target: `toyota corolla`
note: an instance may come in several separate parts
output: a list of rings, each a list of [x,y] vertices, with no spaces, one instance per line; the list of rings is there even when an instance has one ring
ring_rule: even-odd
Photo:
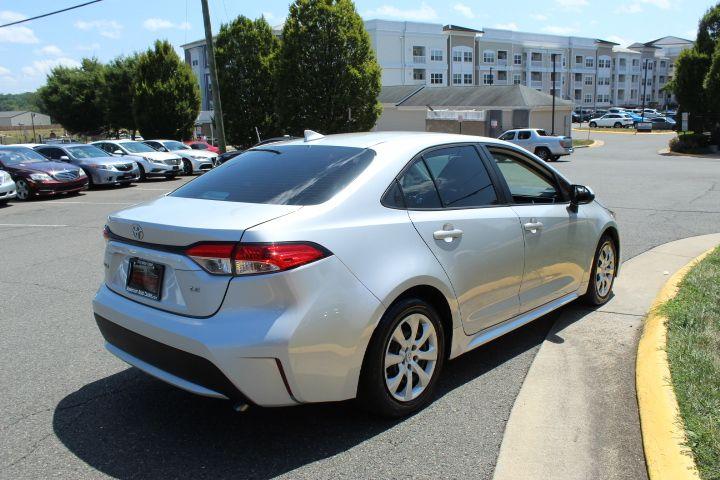
[[[537,157],[507,142],[489,138],[433,133],[373,133],[324,136],[308,131],[304,138],[255,147],[163,197],[110,215],[106,226],[105,279],[93,302],[95,317],[109,352],[151,375],[195,394],[232,400],[240,409],[249,404],[276,406],[354,399],[363,407],[386,416],[404,416],[430,403],[444,363],[577,299],[599,306],[610,298],[619,263],[620,248],[614,215],[597,201],[589,187],[574,184]]]

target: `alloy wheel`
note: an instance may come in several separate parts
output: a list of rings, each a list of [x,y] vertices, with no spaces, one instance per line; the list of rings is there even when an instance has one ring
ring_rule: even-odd
[[[193,167],[190,161],[188,160],[183,160],[183,174],[186,175],[192,175],[193,171]]]
[[[18,200],[28,200],[30,196],[30,192],[29,187],[25,180],[18,180],[16,183],[16,192]]]
[[[437,333],[433,324],[427,316],[419,313],[413,313],[404,318],[398,323],[389,340],[385,351],[384,368],[386,386],[393,398],[401,402],[410,402],[422,394],[430,383],[437,363],[438,349],[438,340]]]
[[[605,297],[609,294],[615,274],[615,254],[612,244],[608,241],[606,241],[601,248],[597,260],[595,276],[595,286],[597,294],[601,297]]]

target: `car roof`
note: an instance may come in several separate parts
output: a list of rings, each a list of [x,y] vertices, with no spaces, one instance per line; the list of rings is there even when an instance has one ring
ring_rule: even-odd
[[[426,132],[383,131],[385,132],[366,132],[328,135],[312,140],[297,139],[277,142],[273,145],[317,145],[340,146],[362,148],[369,148],[381,144],[412,144],[420,149],[448,143],[479,142],[506,143],[493,138],[454,134]]]

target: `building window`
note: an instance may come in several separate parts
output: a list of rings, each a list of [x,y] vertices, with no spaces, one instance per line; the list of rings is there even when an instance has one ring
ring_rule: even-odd
[[[587,85],[593,85],[593,76],[591,75],[586,75],[584,78],[584,84]]]
[[[611,64],[610,59],[604,59],[600,58],[602,59],[598,59],[598,68],[610,68]]]
[[[494,63],[495,61],[495,52],[493,51],[487,51],[487,50],[483,52],[483,62],[486,63]],[[465,52],[468,53],[470,52]]]
[[[584,101],[585,104],[591,104],[592,102],[592,94],[585,94]]]
[[[619,61],[619,67],[621,68],[625,68],[627,63],[626,59],[624,58],[620,58]]]
[[[633,100],[637,98],[637,90],[635,89],[631,89],[630,94],[630,99]]]
[[[452,55],[453,57],[453,61],[456,62],[461,62],[462,60],[462,52],[460,51],[455,50]]]
[[[516,85],[520,85],[521,83],[521,74],[513,74],[513,84]]]
[[[453,76],[453,84],[457,85],[461,84],[461,78],[462,80],[461,74],[454,73]]]
[[[199,62],[197,59],[193,59],[192,62],[192,66],[198,66]]]
[[[617,99],[620,101],[624,100],[624,95],[625,97],[624,90],[622,89],[618,89],[617,94]]]
[[[505,70],[501,71],[498,71],[497,74],[497,80],[500,82],[506,83],[507,81],[507,71],[503,71]]]
[[[492,76],[491,74],[483,74],[483,84],[485,85],[489,85],[493,83]]]
[[[413,69],[413,80],[425,80],[425,73],[426,73],[424,69]]]
[[[506,51],[499,50],[497,53],[497,57],[499,61],[505,61],[505,63],[507,62],[508,54],[508,52]]]
[[[562,67],[566,67],[566,58],[564,54],[561,54],[561,63]]]
[[[443,50],[437,49],[433,49],[431,52],[431,61],[443,61]]]
[[[575,57],[575,63],[579,65],[581,65],[583,62],[583,57],[579,55]]]
[[[608,77],[598,77],[598,85],[610,85],[610,78]]]
[[[618,76],[618,82],[621,83],[625,83],[626,81],[626,75],[622,74]]]
[[[580,89],[575,89],[574,92],[574,99],[577,101],[581,101],[582,99],[582,90]]]
[[[430,83],[436,85],[440,85],[444,83],[443,80],[443,74],[441,73],[431,73],[430,76]]]
[[[575,73],[574,76],[574,81],[578,83],[582,82],[582,74],[580,73]]]
[[[666,66],[666,61],[660,61],[660,68],[665,68]]]
[[[463,54],[463,61],[468,63],[472,63],[473,61],[473,55],[472,51],[464,51]]]
[[[653,70],[653,68],[654,62],[652,62],[646,61],[646,65],[648,70]]]
[[[413,46],[412,50],[413,54],[413,62],[416,63],[425,63],[425,47],[423,46]]]
[[[536,62],[541,62],[542,60],[542,53],[536,52],[532,52],[531,55],[531,61]]]
[[[522,63],[522,54],[514,54],[514,65],[521,65]]]
[[[464,74],[463,75],[463,83],[467,85],[472,85],[473,83],[473,78],[472,74],[466,74],[468,73]]]
[[[594,67],[594,58],[592,57],[586,57],[585,60],[585,67],[590,68]]]
[[[632,66],[639,66],[640,64],[640,60],[638,59],[632,59]]]
[[[661,84],[665,83],[665,76],[659,76],[658,81]]]
[[[639,76],[637,75],[632,75],[631,78],[631,82],[633,83],[637,83],[639,80]]]

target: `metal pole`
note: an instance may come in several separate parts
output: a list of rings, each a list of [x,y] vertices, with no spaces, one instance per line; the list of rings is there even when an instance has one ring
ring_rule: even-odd
[[[214,117],[216,124],[220,153],[226,152],[226,147],[224,127],[220,93],[215,60],[212,31],[210,22],[209,9],[207,0],[201,0],[203,15],[207,53],[209,65],[212,89]]]
[[[643,88],[643,96],[641,105],[641,121],[645,121],[644,113],[645,105],[646,94],[647,80],[647,70],[648,60],[650,60],[646,58],[644,67],[645,69],[644,73]]]
[[[552,126],[550,129],[551,130],[550,135],[555,135],[555,79],[557,78],[557,74],[555,70],[555,58],[557,57],[557,53],[553,53],[549,55],[553,62],[553,74],[550,80],[551,85],[552,83],[553,101]]]
[[[31,111],[31,119],[33,135],[33,143],[35,143],[35,139],[36,137],[34,121],[35,113],[32,113]]]
[[[489,84],[492,85],[494,84],[493,73],[493,67],[490,67],[490,80]]]

